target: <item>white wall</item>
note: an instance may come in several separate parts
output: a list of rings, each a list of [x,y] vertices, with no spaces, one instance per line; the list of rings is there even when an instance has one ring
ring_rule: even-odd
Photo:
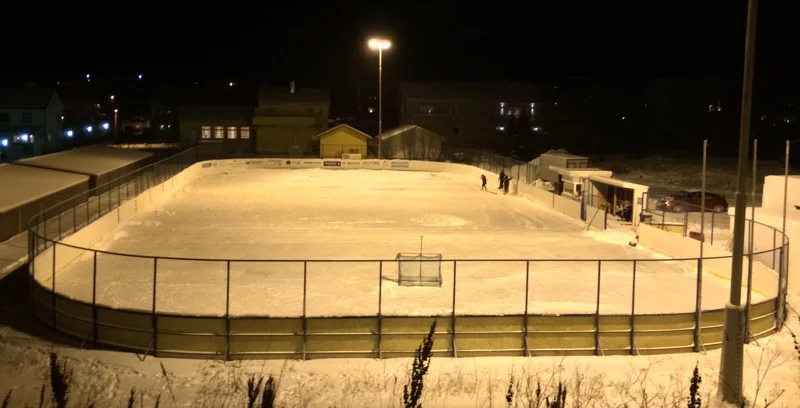
[[[785,181],[783,175],[773,175],[771,176],[766,176],[763,189],[762,203],[762,207],[766,209],[771,209],[779,211],[783,210],[784,190],[784,185]],[[788,183],[787,211],[793,210],[793,204],[800,204],[800,176],[789,176]]]
[[[49,286],[53,274],[54,266],[57,273],[62,270],[80,257],[92,257],[92,252],[77,248],[91,248],[101,240],[109,235],[117,226],[126,222],[139,212],[146,211],[155,203],[178,189],[189,180],[195,177],[203,168],[203,163],[196,163],[168,180],[143,192],[132,200],[128,201],[61,241],[55,248],[51,247],[40,253],[34,261],[34,277]],[[55,265],[52,257],[55,250]]]
[[[700,241],[686,238],[680,235],[659,229],[643,223],[638,229],[639,244],[644,247],[659,252],[676,259],[697,258],[700,256]],[[704,258],[724,257],[720,259],[704,259],[703,264],[704,274],[711,274],[719,278],[730,281],[731,275],[731,264],[732,258],[730,252],[713,247],[709,243],[704,243],[703,252]],[[776,271],[771,269],[771,265],[760,262],[753,262],[753,289],[769,297],[777,296],[778,275]],[[748,264],[746,256],[743,263],[744,267],[743,287],[747,284],[747,272]],[[697,262],[695,260],[686,262]]]

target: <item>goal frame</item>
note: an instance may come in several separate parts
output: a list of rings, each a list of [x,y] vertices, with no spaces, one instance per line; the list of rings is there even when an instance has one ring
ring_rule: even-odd
[[[442,257],[441,253],[399,252],[395,258],[398,264],[398,279],[397,281],[399,286],[434,286],[441,287],[443,282],[441,270]],[[408,274],[404,279],[403,270],[403,262],[414,263],[419,263],[419,274],[417,278],[408,278]],[[422,263],[430,263],[436,265],[437,272],[435,276],[422,276]]]

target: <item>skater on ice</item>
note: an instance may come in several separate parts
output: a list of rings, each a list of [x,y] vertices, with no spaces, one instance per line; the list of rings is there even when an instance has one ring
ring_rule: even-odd
[[[499,177],[499,185],[498,189],[503,189],[505,179],[506,175],[505,176],[504,170],[501,170]]]
[[[504,194],[507,194],[509,191],[510,180],[511,180],[510,176],[506,175],[505,176],[503,183]]]
[[[481,189],[482,190],[487,190],[487,180],[486,176],[482,174],[481,177],[482,184]]]

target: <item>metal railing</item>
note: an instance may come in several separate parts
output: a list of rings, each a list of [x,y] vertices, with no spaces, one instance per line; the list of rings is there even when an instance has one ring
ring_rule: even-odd
[[[674,296],[686,296],[685,307],[674,311],[636,302],[638,298],[664,295],[658,281],[649,286],[641,281],[675,272],[676,264],[702,271],[701,263],[731,258],[727,256],[679,259],[455,259],[441,260],[445,296],[410,295],[405,299],[384,299],[384,286],[396,276],[397,260],[212,259],[130,254],[102,250],[61,242],[68,236],[119,208],[122,204],[166,182],[203,157],[191,149],[123,176],[97,189],[105,193],[81,195],[42,212],[31,220],[29,237],[31,297],[38,317],[52,327],[96,342],[157,353],[175,352],[158,341],[171,336],[223,339],[221,345],[210,348],[210,354],[224,354],[227,359],[249,354],[237,351],[243,338],[267,339],[280,335],[302,340],[302,349],[277,354],[308,357],[310,337],[375,336],[377,356],[392,355],[383,342],[391,336],[407,338],[418,331],[393,331],[384,324],[393,319],[412,319],[412,314],[430,319],[447,319],[449,345],[438,353],[458,356],[457,338],[504,336],[519,338],[521,347],[498,349],[496,342],[488,349],[461,347],[462,352],[510,352],[532,355],[550,352],[589,351],[595,354],[685,349],[697,351],[718,343],[701,339],[704,330],[721,330],[721,324],[703,322],[717,319],[728,293],[707,295],[722,298],[715,306],[705,307],[701,276],[695,279]],[[748,285],[747,310],[769,306],[757,315],[749,316],[747,322],[759,328],[749,335],[755,339],[782,327],[788,265],[788,244],[779,230],[751,221],[749,231],[777,236],[774,246],[748,254],[748,276],[753,276],[755,261],[778,271],[778,284],[775,293],[761,293],[761,302],[751,302],[752,285]],[[374,319],[376,326],[356,333],[316,332],[308,324],[320,319]],[[251,320],[296,319],[301,325],[295,330],[247,332],[234,326]],[[225,323],[208,332],[171,329],[166,323],[177,318],[218,320]],[[105,339],[103,329],[127,330],[151,339],[140,347]],[[189,271],[207,284],[205,292],[191,294],[175,271]],[[625,298],[625,302],[603,300],[611,276],[630,276],[629,291],[622,291],[622,285],[613,285],[614,299]],[[689,324],[679,327],[648,326],[647,319],[662,316],[683,316]],[[591,336],[591,344],[580,342],[555,347],[546,341],[536,342],[537,336],[544,338],[571,336]],[[59,258],[69,256],[71,273],[83,274],[84,280],[60,283]],[[688,344],[662,344],[650,338],[654,334],[692,334]],[[331,302],[331,290],[348,289],[337,276],[346,277],[354,282],[373,282],[333,296],[348,301],[344,305]],[[542,322],[571,317],[584,320],[583,326],[553,323],[559,330],[549,330]],[[481,319],[500,321],[513,318],[517,327],[490,329]],[[146,323],[109,319],[112,312],[141,316]],[[492,294],[490,276],[503,276],[502,291]],[[109,297],[110,289],[128,279],[123,296]],[[564,276],[570,277],[571,296],[557,280]],[[261,277],[256,284],[236,278],[250,274]],[[203,297],[200,303],[180,302],[194,295]],[[293,292],[291,307],[279,294]],[[276,275],[284,280],[279,287],[269,285]],[[562,310],[552,305],[578,304]],[[78,323],[87,330],[75,332]],[[590,292],[594,300],[584,300]],[[491,160],[471,162],[489,164]]]

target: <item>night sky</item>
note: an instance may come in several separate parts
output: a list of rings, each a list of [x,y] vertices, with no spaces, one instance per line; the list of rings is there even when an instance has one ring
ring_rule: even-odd
[[[29,77],[49,72],[92,72],[96,75],[131,75],[133,71],[146,72],[149,78],[230,78],[242,81],[265,79],[278,85],[293,79],[303,84],[333,88],[354,86],[360,81],[369,83],[375,74],[376,56],[365,47],[366,38],[377,33],[393,40],[394,46],[385,56],[386,82],[403,79],[522,80],[543,80],[571,75],[584,75],[600,79],[641,78],[687,75],[735,75],[741,72],[746,11],[746,0],[722,1],[650,2],[459,2],[444,1],[429,2],[292,2],[292,6],[255,6],[248,2],[226,7],[231,1],[210,6],[148,6],[120,1],[101,10],[79,10],[47,5],[43,18],[22,19],[6,27],[6,51],[17,55],[2,70]],[[757,72],[761,75],[795,72],[800,68],[800,53],[796,52],[800,25],[800,0],[760,1]]]

